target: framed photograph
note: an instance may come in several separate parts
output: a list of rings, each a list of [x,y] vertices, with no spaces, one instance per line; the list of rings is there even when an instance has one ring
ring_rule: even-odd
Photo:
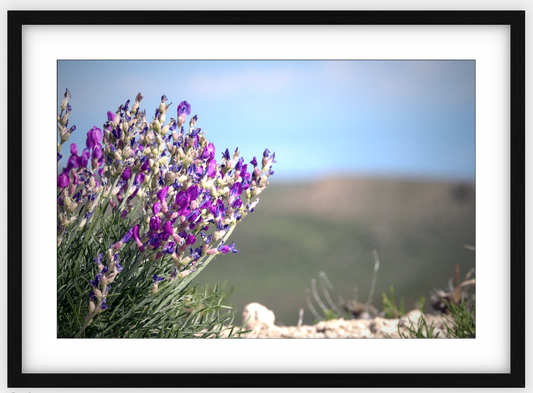
[[[524,387],[525,381],[525,11],[106,11],[8,11],[8,388],[247,387]],[[451,94],[438,100],[437,112],[426,112],[423,103],[411,120],[447,137],[426,136],[423,126],[417,135],[399,125],[394,139],[376,160],[403,174],[395,155],[419,157],[419,177],[440,169],[439,157],[412,145],[417,137],[434,146],[465,137],[461,127],[467,120],[471,131],[465,151],[451,143],[453,175],[468,179],[470,186],[454,188],[454,198],[461,200],[472,189],[471,249],[475,248],[476,331],[474,339],[426,340],[332,340],[319,335],[312,339],[142,339],[128,330],[115,336],[89,329],[95,310],[105,311],[105,294],[88,293],[89,314],[80,332],[60,333],[58,305],[58,225],[55,207],[58,203],[57,187],[68,188],[70,179],[58,179],[58,168],[67,162],[55,153],[58,121],[64,127],[69,118],[56,117],[63,99],[78,94],[80,106],[97,106],[113,94],[137,89],[136,80],[150,80],[158,92],[141,92],[147,96],[163,94],[155,119],[165,112],[166,94],[178,109],[176,124],[183,127],[180,115],[194,115],[179,89],[215,97],[211,106],[191,101],[195,108],[210,108],[215,114],[212,130],[218,121],[244,129],[253,109],[236,91],[235,79],[196,76],[196,69],[233,67],[241,73],[239,81],[259,86],[249,101],[268,93],[272,99],[254,115],[264,127],[233,135],[230,126],[220,138],[239,135],[242,154],[254,154],[269,165],[275,162],[270,150],[247,152],[249,139],[264,145],[277,131],[276,161],[295,162],[295,176],[336,171],[340,162],[347,169],[368,146],[388,143],[376,137],[382,119],[370,110],[370,99],[382,104],[395,120],[404,116],[403,98],[415,89],[410,78],[388,77],[383,65],[408,68],[411,76],[434,97],[451,92],[452,86],[465,88],[465,102]],[[134,238],[139,248],[153,246],[152,262],[190,242],[187,234],[162,241],[163,223],[151,225],[144,244],[134,229],[109,247],[117,249]],[[343,85],[345,72],[362,75],[352,85],[364,85],[366,94],[339,96],[330,85]],[[196,193],[183,191],[188,205],[178,215],[189,232],[196,228]],[[226,190],[236,211],[235,198],[262,183],[253,173],[249,185],[245,176]],[[329,198],[340,207],[359,201],[335,199],[329,183],[321,195],[315,188],[301,194],[300,202]],[[300,94],[297,102],[289,100],[281,88],[294,75],[309,75],[304,84],[289,85]],[[94,147],[101,139],[95,130],[86,143],[96,164],[100,158]],[[108,112],[106,132],[120,140],[114,122],[119,115]],[[441,78],[437,89],[432,71],[454,68],[451,79]],[[235,175],[228,153],[224,153],[219,173]],[[190,264],[196,250],[191,249],[186,261],[176,259],[188,274],[199,268]],[[346,113],[355,118],[365,132],[343,126]],[[212,250],[213,255],[239,251],[228,242]],[[153,296],[168,287],[156,273],[152,288]],[[371,94],[377,85],[392,93],[382,102]],[[209,176],[210,160],[203,166],[190,176]],[[225,230],[216,205],[212,212],[214,224]],[[126,170],[115,177],[126,185],[133,182]],[[292,182],[273,166],[288,191]],[[309,244],[327,243],[322,236],[309,237]],[[400,275],[389,263],[382,274]],[[92,119],[79,119],[84,128],[93,126]],[[304,118],[298,108],[316,108]],[[177,210],[178,193],[189,180],[175,186]],[[145,160],[155,174],[164,160],[156,165]],[[279,279],[294,282],[284,269]],[[257,73],[251,68],[258,64],[268,64]],[[311,68],[317,64],[325,70],[322,75]],[[132,120],[123,105],[122,119]],[[199,134],[191,120],[192,139]],[[175,70],[158,66],[179,63]],[[81,156],[69,167],[83,165]],[[91,284],[97,291],[101,274]],[[206,144],[205,160],[213,159]],[[123,97],[134,105],[136,95]],[[207,257],[209,238],[203,233]],[[321,149],[312,147],[311,140],[320,142]],[[269,292],[283,291],[273,283]],[[309,124],[320,124],[314,135]],[[421,228],[427,232],[433,227],[427,222]],[[170,150],[177,146],[166,136]],[[60,194],[61,206],[71,206],[65,200]],[[152,207],[155,218],[162,206]],[[69,150],[77,158],[76,145]],[[184,143],[176,133],[175,143]]]

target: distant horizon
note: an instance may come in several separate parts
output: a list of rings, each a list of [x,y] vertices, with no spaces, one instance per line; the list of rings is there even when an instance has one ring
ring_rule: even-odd
[[[473,178],[466,178],[442,176],[430,176],[422,174],[401,174],[360,172],[356,172],[337,174],[339,173],[322,173],[304,176],[285,177],[274,175],[269,178],[270,186],[278,184],[296,183],[300,184],[304,183],[308,184],[311,183],[319,182],[325,179],[340,180],[373,180],[396,181],[409,181],[429,183],[450,184],[460,184],[475,185],[476,181],[475,177]]]

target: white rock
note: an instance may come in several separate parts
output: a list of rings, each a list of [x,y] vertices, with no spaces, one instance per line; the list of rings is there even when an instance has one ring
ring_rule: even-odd
[[[245,327],[248,329],[261,328],[269,328],[274,326],[275,318],[273,311],[269,310],[261,304],[257,303],[251,303],[244,307],[243,316],[243,323],[251,316]]]

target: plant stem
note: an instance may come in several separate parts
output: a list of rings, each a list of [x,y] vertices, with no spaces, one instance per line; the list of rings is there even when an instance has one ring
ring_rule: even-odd
[[[76,335],[75,338],[79,338],[79,337],[83,332],[87,326],[91,323],[93,319],[91,315],[91,318],[87,319],[86,320]]]

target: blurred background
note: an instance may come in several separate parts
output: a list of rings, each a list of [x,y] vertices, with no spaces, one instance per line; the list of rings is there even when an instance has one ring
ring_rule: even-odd
[[[403,296],[407,310],[411,309],[420,296],[425,296],[427,309],[431,289],[446,289],[457,263],[461,268],[461,277],[475,265],[475,252],[463,246],[475,246],[475,61],[275,61],[58,61],[58,108],[67,87],[72,94],[69,126],[76,125],[76,130],[64,147],[60,170],[67,163],[70,141],[83,150],[87,131],[95,125],[101,128],[107,118],[106,114],[141,92],[144,97],[141,107],[150,119],[165,93],[172,103],[166,118],[175,117],[177,105],[184,100],[189,102],[202,130],[217,149],[217,160],[227,147],[231,151],[238,147],[246,162],[261,156],[265,148],[276,152],[275,171],[254,212],[239,224],[232,235],[239,253],[217,257],[198,277],[200,285],[226,284],[234,289],[228,300],[236,309],[238,323],[243,308],[247,303],[258,302],[275,312],[277,325],[297,325],[299,309],[304,308],[303,324],[312,324],[316,320],[307,307],[305,291],[323,270],[337,291],[347,300],[354,297],[354,287],[359,301],[366,302],[374,268],[373,249],[377,250],[381,262],[373,302],[376,308],[383,309],[381,294],[393,286],[396,300]]]

